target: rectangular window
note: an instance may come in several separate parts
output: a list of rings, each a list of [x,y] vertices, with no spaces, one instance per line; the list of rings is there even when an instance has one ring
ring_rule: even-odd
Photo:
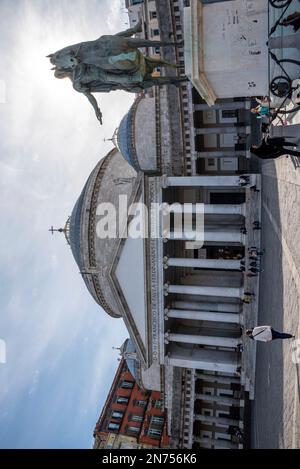
[[[127,428],[127,432],[137,434],[139,433],[140,429],[139,427],[130,426],[128,427]]]
[[[120,426],[120,424],[114,423],[109,423],[108,428],[110,430],[119,430]]]
[[[157,416],[153,416],[151,420],[151,424],[154,423],[152,424],[159,425],[163,425],[164,421],[164,418],[162,417]]]
[[[129,400],[129,398],[127,397],[117,397],[116,403],[117,402],[119,404],[127,404]]]
[[[152,406],[156,408],[160,408],[158,409],[162,408],[162,401],[160,400],[155,400],[154,402],[153,400]]]
[[[143,420],[143,416],[139,415],[132,415],[131,420],[137,422],[142,422]]]
[[[160,34],[159,29],[154,29],[152,30],[151,31],[152,35],[155,36],[159,36]]]
[[[115,411],[113,411],[111,415],[113,417],[111,418],[118,419],[122,419],[123,417],[123,412]]]
[[[155,438],[160,438],[161,436],[161,432],[162,434],[161,430],[149,427],[148,432],[147,430],[148,435]]]
[[[130,381],[124,380],[122,383],[121,387],[124,388],[128,389],[132,389],[134,385],[134,383]]]
[[[222,118],[229,119],[227,118],[231,119],[237,117],[237,110],[222,110]]]
[[[157,12],[155,11],[150,11],[150,19],[156,19],[157,17]]]
[[[144,407],[146,405],[146,401],[144,400],[137,400],[135,403],[136,406]]]

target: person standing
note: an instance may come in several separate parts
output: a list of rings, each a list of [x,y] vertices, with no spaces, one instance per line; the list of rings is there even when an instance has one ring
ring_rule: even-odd
[[[290,142],[285,141],[285,137],[268,137],[263,139],[260,146],[252,145],[250,148],[251,153],[262,159],[274,159],[279,157],[283,155],[288,155],[300,157],[300,152],[289,148],[292,147],[295,147],[295,144]],[[290,147],[286,149],[285,147]]]
[[[282,339],[280,340],[295,338],[295,336],[291,334],[279,332],[275,330],[270,326],[266,325],[267,326],[258,326],[252,329],[247,329],[245,332],[246,336],[253,340],[264,342],[270,342],[273,340],[278,339]]]

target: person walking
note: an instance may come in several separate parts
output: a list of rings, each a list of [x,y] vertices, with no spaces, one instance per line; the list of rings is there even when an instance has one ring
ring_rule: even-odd
[[[273,340],[279,339],[283,340],[288,339],[295,338],[295,336],[291,334],[287,333],[279,332],[275,330],[270,326],[266,325],[267,326],[258,326],[254,328],[245,330],[245,334],[246,336],[253,340],[264,342],[270,342]]]
[[[246,294],[242,300],[241,299],[242,303],[246,304],[250,304],[253,300],[253,298],[251,296],[247,295]]]
[[[258,273],[247,272],[246,275],[248,278],[258,277]]]
[[[285,141],[285,137],[268,137],[263,139],[260,146],[252,145],[250,148],[251,153],[262,159],[274,159],[279,157],[283,155],[287,155],[300,157],[300,151],[292,150],[290,147],[295,147],[295,144],[290,142]],[[290,148],[284,148],[288,147]]]

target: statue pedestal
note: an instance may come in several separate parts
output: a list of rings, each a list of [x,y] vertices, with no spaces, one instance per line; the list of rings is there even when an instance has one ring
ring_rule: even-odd
[[[227,98],[259,96],[268,95],[268,49],[266,44],[268,40],[268,0],[234,0],[207,4],[203,4],[198,0],[191,0],[190,7],[185,8],[184,22],[185,60],[186,74],[199,93],[209,105],[213,105],[217,98]]]

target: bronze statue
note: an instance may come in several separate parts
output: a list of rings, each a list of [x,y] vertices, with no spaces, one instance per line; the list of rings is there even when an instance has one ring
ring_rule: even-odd
[[[178,68],[178,66],[163,60],[144,56],[138,47],[156,47],[179,44],[169,42],[153,41],[131,37],[136,33],[142,31],[139,23],[135,28],[130,29],[115,35],[105,35],[94,41],[89,41],[69,46],[48,56],[54,67],[56,78],[64,78],[68,77],[71,81],[75,90],[84,94],[93,106],[98,120],[102,123],[102,115],[95,98],[91,93],[100,92],[109,92],[115,90],[124,90],[128,92],[138,93],[155,85],[177,84],[187,78],[169,77],[153,77],[152,73],[157,66]]]

